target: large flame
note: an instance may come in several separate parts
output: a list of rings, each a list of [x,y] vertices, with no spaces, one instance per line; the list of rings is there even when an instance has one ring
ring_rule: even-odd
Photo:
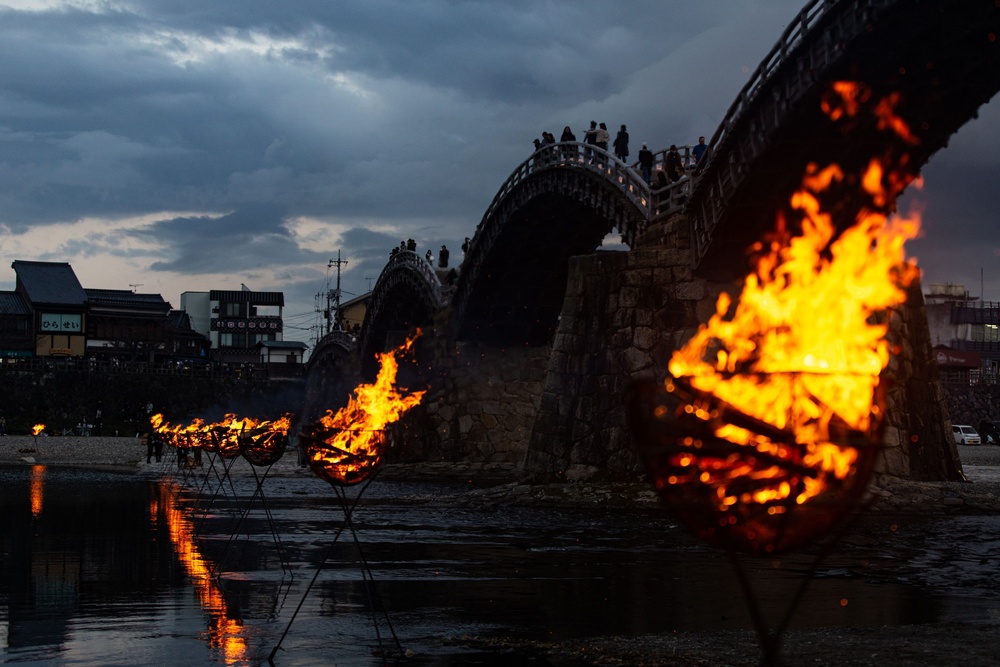
[[[40,423],[32,426],[32,436],[38,436],[45,428],[45,424]]]
[[[888,311],[906,301],[906,287],[919,275],[915,266],[905,260],[904,242],[918,234],[919,220],[890,217],[887,212],[913,176],[905,171],[906,157],[892,165],[873,158],[859,181],[871,204],[858,211],[853,225],[839,234],[832,216],[822,209],[822,194],[833,185],[842,185],[845,178],[840,166],[810,166],[799,191],[790,200],[791,215],[801,219],[801,234],[791,237],[781,216],[775,235],[754,247],[758,260],[735,303],[727,293],[719,296],[715,314],[669,362],[668,391],[678,391],[678,382],[714,399],[713,407],[693,401],[684,410],[707,425],[714,437],[733,446],[711,455],[700,438],[690,438],[671,456],[669,478],[656,481],[659,486],[693,484],[704,485],[717,511],[725,512],[749,505],[765,506],[772,515],[786,512],[789,504],[803,504],[853,475],[860,451],[841,437],[845,432],[866,432],[881,415],[876,396],[881,374],[889,362]],[[823,106],[832,119],[852,116],[869,101],[866,90],[849,82],[839,82]],[[907,144],[914,141],[905,123],[894,114],[895,97],[874,105],[879,128],[893,132]],[[719,403],[750,419],[719,420]],[[750,423],[770,425],[760,429],[748,427]]]
[[[381,463],[386,443],[385,427],[401,418],[406,411],[419,404],[426,392],[422,390],[407,393],[395,386],[399,365],[397,356],[410,352],[415,341],[421,333],[419,329],[396,350],[376,355],[381,366],[376,380],[373,384],[362,384],[356,387],[346,406],[334,413],[330,410],[316,423],[309,426],[303,436],[310,465],[316,474],[333,484],[346,485],[361,482],[372,474]]]

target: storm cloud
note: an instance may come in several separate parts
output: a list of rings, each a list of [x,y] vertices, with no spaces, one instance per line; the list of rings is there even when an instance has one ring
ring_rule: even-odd
[[[414,237],[422,248],[460,247],[511,170],[531,153],[531,139],[569,124],[579,133],[590,119],[629,126],[635,153],[643,141],[656,149],[711,136],[738,91],[804,3],[800,0],[667,2],[392,0],[207,3],[202,0],[0,1],[0,246],[8,264],[15,259],[69,261],[87,287],[122,288],[139,283],[177,305],[182,291],[249,287],[286,292],[286,314],[302,327],[285,335],[307,341],[316,298],[330,278],[330,260],[342,253],[346,295],[364,293],[399,240]],[[989,105],[925,169],[925,189],[906,196],[925,210],[925,237],[912,245],[927,282],[955,282],[1000,302],[999,238],[993,220],[1000,196],[991,182],[997,171],[996,109]],[[12,271],[0,283],[11,288]]]

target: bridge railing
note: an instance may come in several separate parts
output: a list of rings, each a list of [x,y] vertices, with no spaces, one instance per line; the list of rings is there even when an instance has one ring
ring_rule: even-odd
[[[692,176],[693,180],[689,188],[697,203],[687,211],[691,229],[693,258],[696,265],[702,260],[712,242],[712,236],[722,214],[726,202],[742,181],[746,161],[754,157],[727,146],[733,142],[733,133],[742,123],[744,115],[750,113],[762,90],[778,76],[778,72],[796,50],[825,19],[848,4],[845,0],[811,0],[788,25],[776,44],[760,63],[729,108],[709,143],[709,147]],[[857,3],[857,13],[886,0],[865,0]],[[751,151],[757,151],[756,144],[750,143]]]
[[[693,146],[685,145],[677,147],[684,170],[684,176],[676,182],[670,182],[666,175],[666,156],[670,149],[664,149],[654,153],[654,164],[650,186],[651,212],[649,221],[658,221],[682,210],[687,201],[693,175],[698,164],[692,152]],[[639,170],[638,162],[634,162],[633,169]]]
[[[827,14],[828,9],[838,3],[838,0],[812,0],[799,13],[784,31],[776,44],[761,62],[730,107],[709,143],[709,147],[721,145],[738,118],[747,110],[759,91],[784,62],[791,51],[804,40],[811,27]],[[712,158],[711,147],[702,162],[706,165]]]
[[[508,194],[531,175],[541,170],[568,167],[590,171],[601,175],[610,183],[619,189],[628,200],[641,211],[648,221],[650,213],[650,189],[638,171],[618,159],[611,153],[592,145],[576,142],[561,142],[544,146],[515,168],[494,197],[482,219],[487,221]]]
[[[442,288],[442,284],[433,267],[424,257],[420,256],[417,252],[409,250],[400,250],[391,255],[389,261],[379,275],[376,285],[381,282],[386,274],[401,266],[408,266],[414,269],[424,277],[430,284],[436,288],[436,292],[439,302]]]

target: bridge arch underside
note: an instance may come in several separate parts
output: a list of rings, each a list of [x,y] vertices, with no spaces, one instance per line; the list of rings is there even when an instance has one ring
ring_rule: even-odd
[[[380,367],[376,354],[398,347],[418,328],[431,326],[438,307],[435,294],[422,277],[403,267],[394,278],[384,281],[373,293],[371,302],[379,304],[377,308],[366,313],[366,320],[362,328],[363,345],[360,351],[360,371],[362,379],[369,382],[374,380]],[[422,347],[418,341],[418,350]]]
[[[307,369],[305,395],[299,418],[302,423],[312,423],[324,415],[327,410],[336,410],[346,402],[346,397],[355,385],[357,372],[353,347],[335,343],[329,344],[322,344],[312,353]]]
[[[777,211],[786,206],[791,194],[800,187],[808,163],[841,165],[846,175],[861,174],[871,159],[891,149],[909,154],[911,174],[920,169],[1000,88],[1000,10],[992,0],[925,0],[921,2],[896,2],[875,20],[865,23],[858,36],[841,34],[857,7],[846,1],[843,15],[830,15],[823,35],[798,45],[769,86],[759,92],[752,108],[729,133],[696,187],[687,210],[691,217],[707,217],[702,214],[714,205],[722,211],[703,256],[696,267],[700,276],[729,281],[746,273],[746,249],[774,226]],[[897,92],[902,94],[896,112],[919,139],[918,145],[905,144],[879,128],[874,117],[833,124],[822,112],[821,99],[833,81],[854,80],[869,88],[875,101]],[[728,178],[720,163],[739,166],[740,184],[726,201],[711,203],[713,184]],[[864,196],[860,187],[846,188],[839,199],[844,212],[854,211]],[[832,41],[841,54],[822,70],[813,69],[819,51]],[[833,211],[835,221],[842,230],[854,221]],[[756,153],[749,163],[744,156]]]
[[[475,282],[464,291],[457,340],[497,346],[537,346],[549,344],[554,334],[565,296],[569,257],[592,253],[613,228],[607,216],[577,199],[554,193],[545,193],[534,197],[507,217],[502,231],[477,268]]]

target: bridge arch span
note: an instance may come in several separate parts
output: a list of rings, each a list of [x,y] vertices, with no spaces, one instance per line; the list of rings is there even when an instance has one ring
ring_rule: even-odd
[[[301,412],[298,418],[301,423],[308,423],[318,420],[327,410],[339,408],[354,385],[357,372],[356,337],[344,331],[331,331],[322,337],[317,343],[306,365],[306,378],[305,395]]]
[[[362,377],[371,381],[377,373],[378,367],[375,355],[399,344],[418,327],[426,327],[432,324],[435,316],[445,305],[441,282],[434,270],[426,260],[415,252],[401,250],[393,255],[380,274],[371,294],[358,339],[358,346]]]
[[[686,212],[691,227],[694,262],[702,276],[744,267],[744,250],[773,225],[775,213],[799,186],[808,163],[839,163],[847,174],[859,173],[872,155],[873,146],[884,147],[888,141],[875,120],[854,122],[848,135],[822,114],[820,100],[834,80],[853,80],[867,87],[875,100],[900,92],[902,100],[894,112],[906,121],[919,143],[906,148],[914,173],[948,143],[949,138],[1000,90],[1000,9],[993,0],[813,0],[804,7],[734,101],[712,139],[708,156],[697,172]]]
[[[555,329],[565,293],[569,256],[592,253],[610,231],[617,229],[626,243],[632,243],[649,221],[649,189],[640,174],[605,151],[582,143],[570,142],[545,146],[516,168],[497,193],[478,226],[469,251],[465,255],[452,302],[457,339],[502,346],[532,346],[548,343]]]

